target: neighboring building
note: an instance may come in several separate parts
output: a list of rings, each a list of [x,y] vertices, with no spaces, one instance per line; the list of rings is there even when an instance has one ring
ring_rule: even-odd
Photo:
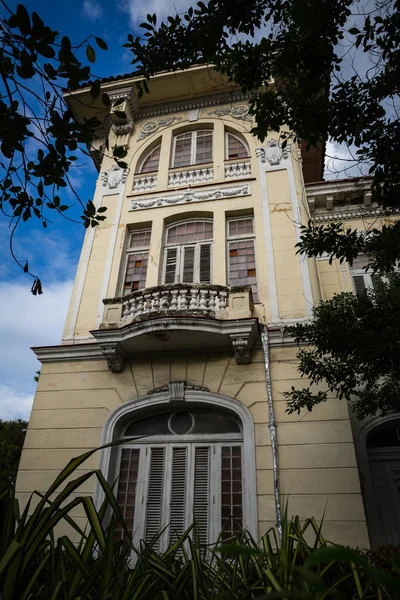
[[[295,345],[282,338],[281,325],[311,318],[313,305],[339,291],[359,289],[361,276],[369,287],[373,280],[357,270],[352,276],[347,265],[299,257],[294,246],[299,240],[299,225],[310,220],[347,219],[351,224],[375,222],[380,217],[372,205],[368,181],[322,182],[323,152],[304,153],[294,144],[281,151],[274,131],[263,144],[250,134],[252,119],[245,101],[234,88],[208,67],[197,67],[184,72],[159,74],[150,83],[150,92],[138,100],[135,75],[106,80],[101,87],[128,117],[120,120],[111,108],[92,153],[100,170],[94,198],[94,205],[107,207],[106,220],[86,233],[61,345],[34,349],[43,364],[20,466],[17,488],[22,501],[34,490],[45,491],[61,468],[74,456],[114,439],[139,437],[93,457],[84,465],[88,470],[99,465],[111,483],[120,475],[116,493],[135,540],[149,539],[166,524],[171,524],[158,544],[161,550],[194,519],[199,522],[202,540],[212,541],[223,526],[226,536],[245,526],[256,538],[276,522],[274,463],[269,418],[271,406],[275,414],[279,464],[279,490],[282,502],[289,501],[289,513],[324,520],[324,535],[332,541],[368,547],[368,536],[350,416],[346,403],[333,398],[308,413],[288,416],[282,393],[293,385],[306,385],[297,370]],[[123,145],[128,149],[127,170],[118,168],[109,157],[102,157],[106,135],[110,146]],[[85,116],[90,99],[87,88],[75,92],[69,101],[77,120]],[[363,469],[369,469],[365,433],[363,438]],[[99,498],[92,479],[82,491]],[[272,376],[272,395],[270,407],[266,372]]]

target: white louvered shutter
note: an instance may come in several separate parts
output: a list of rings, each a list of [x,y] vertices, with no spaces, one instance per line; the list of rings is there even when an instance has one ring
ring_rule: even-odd
[[[366,288],[364,277],[363,275],[353,275],[353,280],[356,293],[357,294],[359,294],[363,292]]]
[[[208,540],[209,506],[209,492],[210,462],[210,447],[195,447],[194,466],[194,485],[193,508],[193,520],[198,523],[200,542],[206,544]]]
[[[176,279],[177,260],[177,256],[178,248],[167,248],[166,252],[166,256],[165,281],[166,284],[171,283],[175,283]]]
[[[202,244],[200,247],[199,273],[199,283],[211,283],[211,244]]]
[[[183,262],[182,279],[182,283],[194,283],[194,275],[195,253],[195,246],[186,246],[182,248],[183,257],[182,258]]]
[[[163,486],[165,462],[165,448],[161,447],[153,447],[151,450],[149,472],[146,516],[145,533],[145,541],[150,544],[154,537],[158,535],[162,527],[162,520]],[[159,540],[153,546],[154,550],[159,550]]]
[[[170,543],[174,542],[184,533],[186,526],[185,519],[187,496],[187,473],[188,449],[185,445],[184,447],[172,447],[172,465],[171,486],[170,509]]]

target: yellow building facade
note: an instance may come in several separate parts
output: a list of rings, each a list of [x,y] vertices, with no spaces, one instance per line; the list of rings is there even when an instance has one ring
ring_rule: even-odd
[[[347,405],[335,398],[309,412],[288,416],[283,393],[293,386],[308,385],[297,373],[296,346],[282,336],[282,326],[311,318],[313,305],[337,292],[353,290],[355,280],[347,265],[307,259],[296,254],[300,226],[311,218],[321,222],[344,218],[352,225],[377,218],[366,179],[356,183],[305,182],[302,153],[294,143],[281,150],[276,131],[262,142],[250,134],[253,120],[241,95],[208,67],[197,67],[185,72],[160,74],[150,82],[150,93],[138,99],[135,76],[105,81],[102,87],[113,103],[92,150],[100,170],[93,201],[97,208],[107,207],[106,220],[86,233],[62,341],[59,346],[34,348],[42,367],[20,465],[16,491],[24,502],[34,490],[45,491],[63,466],[79,453],[116,439],[127,439],[120,447],[94,454],[83,467],[88,470],[100,466],[110,483],[119,478],[115,491],[135,540],[149,539],[165,525],[170,526],[158,543],[160,551],[194,520],[198,520],[203,541],[212,541],[223,527],[228,536],[245,526],[256,538],[277,522],[277,513],[287,500],[290,514],[324,520],[324,537],[335,542],[368,548],[369,540],[354,439],[361,426],[352,424]],[[127,169],[119,168],[103,151],[106,136],[110,146],[123,145],[127,150]],[[77,91],[69,101],[77,119],[84,117],[89,98],[87,89]],[[92,479],[82,491],[100,499]],[[124,110],[126,119],[114,114]]]

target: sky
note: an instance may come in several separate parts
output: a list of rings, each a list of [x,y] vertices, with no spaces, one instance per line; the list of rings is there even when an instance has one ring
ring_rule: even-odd
[[[9,252],[9,230],[6,223],[0,221],[0,247],[2,258],[0,266],[0,390],[0,419],[29,418],[36,385],[34,377],[40,366],[30,346],[55,345],[60,343],[74,278],[84,234],[83,226],[56,217],[47,230],[32,219],[17,230],[15,241],[15,250],[19,260],[29,260],[30,270],[41,278],[44,288],[43,296],[33,296],[30,292],[31,281],[13,261]],[[138,24],[144,20],[147,13],[156,13],[159,21],[170,14],[183,11],[195,3],[190,0],[122,0],[118,2],[106,0],[71,0],[60,2],[45,0],[26,0],[24,4],[30,12],[35,10],[47,25],[65,35],[69,36],[72,42],[78,44],[90,34],[103,38],[110,49],[106,52],[97,49],[97,60],[91,71],[98,76],[105,76],[128,73],[133,70],[130,52],[122,47],[129,33],[138,34]],[[74,184],[83,200],[92,199],[97,173],[93,165],[88,162],[74,168],[71,173]],[[327,150],[329,156],[349,157],[346,150],[329,143]],[[61,192],[62,203],[72,206],[76,203],[70,191]],[[12,11],[18,2],[9,2]],[[328,172],[329,178],[335,174]]]

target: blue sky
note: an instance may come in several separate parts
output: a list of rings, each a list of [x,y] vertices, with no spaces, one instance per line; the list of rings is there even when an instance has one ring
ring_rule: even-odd
[[[31,271],[38,274],[43,281],[44,293],[40,296],[34,296],[30,293],[31,279],[22,273],[9,254],[9,233],[8,224],[0,219],[0,247],[2,259],[0,266],[0,372],[0,419],[29,418],[30,411],[36,386],[33,378],[40,364],[29,347],[60,343],[63,328],[84,233],[83,227],[55,217],[53,222],[46,230],[33,219],[19,228],[15,240],[15,251],[20,260],[28,259]],[[90,34],[104,38],[110,49],[106,52],[97,49],[97,60],[91,71],[96,75],[105,76],[127,73],[133,70],[130,53],[122,47],[129,33],[138,31],[138,24],[143,21],[148,12],[156,12],[160,17],[182,11],[192,3],[188,0],[124,0],[117,2],[90,0],[70,0],[63,2],[51,2],[47,0],[29,0],[23,3],[30,12],[36,11],[46,24],[70,38],[73,43],[79,43]],[[76,188],[83,200],[92,199],[97,173],[93,165],[88,162],[73,169],[71,173]],[[72,194],[68,190],[62,193],[62,204],[75,204]],[[9,2],[10,9],[14,9],[19,2]]]
[[[28,418],[36,385],[33,378],[40,365],[31,350],[31,346],[58,344],[60,340],[84,233],[83,227],[56,217],[54,221],[46,231],[33,219],[19,228],[15,241],[16,254],[20,260],[29,259],[30,270],[41,277],[44,287],[44,295],[32,296],[30,292],[31,281],[14,263],[8,251],[9,231],[5,222],[0,220],[0,245],[2,260],[0,267],[0,351],[2,358],[0,365],[0,419]],[[102,0],[72,0],[61,2],[45,0],[27,0],[25,5],[31,13],[34,9],[47,25],[70,37],[73,43],[77,44],[91,34],[104,38],[110,49],[106,52],[97,49],[97,60],[91,71],[99,77],[132,72],[131,54],[123,46],[129,32],[139,33],[138,24],[144,20],[147,13],[156,12],[160,20],[170,14],[181,12],[194,3],[190,0],[122,0],[118,2]],[[83,201],[92,198],[97,173],[90,161],[73,168],[71,174],[74,184]],[[327,154],[348,157],[347,150],[329,143]],[[62,204],[74,205],[74,198],[67,189],[62,195]],[[9,2],[10,9],[16,8],[17,2]]]

